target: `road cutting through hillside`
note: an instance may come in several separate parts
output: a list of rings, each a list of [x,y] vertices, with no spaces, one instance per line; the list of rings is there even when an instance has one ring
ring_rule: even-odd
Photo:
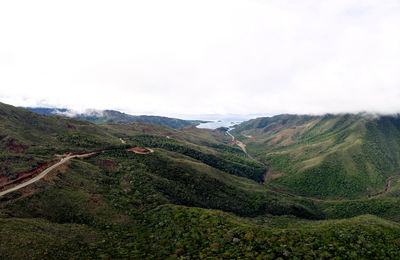
[[[262,184],[267,188],[273,191],[293,197],[308,200],[314,202],[335,202],[349,200],[357,200],[355,199],[320,199],[311,197],[307,197],[295,194],[281,189],[276,187],[271,186],[266,183],[268,176],[269,171],[270,173],[270,165],[264,163],[259,161],[253,157],[247,152],[246,145],[240,141],[237,140],[232,134],[227,132],[230,136],[232,136],[232,143],[238,145],[246,155],[249,158],[264,165],[266,168],[266,170],[263,177],[263,180]],[[369,199],[377,197],[384,194],[388,192],[390,187],[391,181],[398,177],[400,177],[400,174],[396,175],[393,175],[386,179],[386,185],[384,190],[373,194],[362,197],[364,199]]]
[[[58,162],[56,163],[44,170],[36,176],[31,179],[27,181],[17,185],[4,191],[0,192],[0,197],[5,195],[11,192],[16,191],[29,185],[36,182],[44,177],[50,172],[68,161],[73,158],[80,158],[88,156],[94,154],[94,151],[93,153],[89,153],[77,155],[69,155],[63,158]]]
[[[328,202],[343,201],[346,199],[321,199],[309,197],[306,197],[289,192],[276,187],[271,186],[266,183],[267,178],[270,170],[270,166],[255,159],[247,152],[246,145],[240,141],[236,140],[234,136],[229,133],[232,137],[233,143],[239,146],[248,158],[263,164],[266,168],[263,179],[263,185],[267,188],[273,191],[297,198],[302,199],[308,200],[314,202]],[[68,161],[73,158],[81,158],[105,151],[106,150],[91,152],[82,154],[68,155],[60,160],[60,161],[47,168],[31,179],[27,181],[5,190],[0,192],[0,197],[12,192],[18,190],[36,182],[45,177],[48,173],[62,165]],[[394,175],[386,179],[386,185],[384,190],[371,195],[370,194],[362,198],[366,199],[374,198],[388,192],[390,187],[391,181],[400,176],[400,174]],[[134,152],[138,154],[144,154],[153,153],[154,149],[146,148],[132,147],[125,150]]]
[[[70,159],[77,158],[81,158],[89,156],[97,153],[106,151],[107,150],[103,150],[99,151],[80,154],[76,154],[74,155],[70,154],[63,158],[58,162],[54,164],[47,168],[31,179],[25,182],[18,184],[15,186],[0,192],[0,197],[1,197],[9,193],[16,191],[25,187],[38,181],[44,177],[53,170],[64,164],[70,160]],[[145,154],[152,153],[155,151],[152,149],[148,148],[144,149],[136,147],[132,148],[130,148],[125,150],[136,152],[134,153],[141,154]]]
[[[246,155],[249,158],[253,160],[258,161],[256,160],[247,152],[246,145],[240,141],[236,140],[234,143],[239,146]]]

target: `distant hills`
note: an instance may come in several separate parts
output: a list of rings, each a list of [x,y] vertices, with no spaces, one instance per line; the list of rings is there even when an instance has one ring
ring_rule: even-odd
[[[185,120],[173,118],[159,116],[139,115],[131,115],[117,111],[113,110],[93,110],[86,113],[76,113],[69,109],[65,108],[27,107],[27,109],[34,112],[39,114],[50,115],[56,115],[63,116],[72,117],[83,120],[98,124],[107,123],[125,124],[137,122],[155,124],[169,127],[175,129],[183,128],[189,126],[195,126],[208,121],[194,120]]]

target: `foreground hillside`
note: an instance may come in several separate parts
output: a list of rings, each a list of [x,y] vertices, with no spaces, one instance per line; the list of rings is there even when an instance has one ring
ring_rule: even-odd
[[[157,148],[152,154],[138,154],[128,151],[112,151],[95,155],[82,160],[76,158],[65,168],[52,173],[46,180],[27,189],[3,197],[0,203],[1,248],[0,253],[2,258],[20,259],[25,258],[42,259],[58,257],[62,259],[85,258],[161,258],[170,257],[211,258],[260,257],[269,259],[282,258],[330,258],[336,256],[348,258],[398,258],[400,250],[400,224],[369,216],[363,216],[346,220],[311,220],[321,217],[312,204],[269,192],[261,185],[246,179],[227,174],[182,155]],[[299,216],[278,216],[282,214]]]
[[[163,126],[140,123],[126,124],[93,124],[88,122],[60,117],[40,115],[0,103],[0,122],[2,151],[1,156],[2,182],[17,180],[23,182],[20,171],[31,171],[44,163],[58,160],[60,154],[92,152],[81,158],[74,158],[49,173],[42,179],[30,185],[0,197],[0,259],[155,259],[172,258],[191,259],[206,258],[315,259],[327,259],[335,257],[350,259],[395,259],[400,257],[400,202],[399,198],[400,184],[397,179],[393,181],[390,191],[377,198],[328,202],[317,202],[276,192],[261,183],[267,169],[263,164],[250,158],[238,147],[233,145],[230,138],[224,132],[192,128],[174,129]],[[249,150],[258,160],[267,159],[269,155],[254,142],[254,147],[248,144]],[[0,191],[9,188],[3,185]]]
[[[269,184],[300,195],[314,197],[322,199],[343,199],[368,197],[384,190],[387,179],[400,174],[400,118],[396,116],[384,116],[376,117],[366,114],[344,114],[342,115],[308,116],[284,115],[267,118],[260,118],[246,122],[232,132],[247,145],[248,152],[272,167],[265,181]]]

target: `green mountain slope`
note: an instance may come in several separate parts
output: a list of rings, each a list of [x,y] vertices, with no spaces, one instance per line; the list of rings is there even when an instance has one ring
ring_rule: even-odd
[[[10,148],[2,153],[4,157],[15,155],[16,166],[25,161],[35,163],[55,159],[52,153],[77,152],[99,150],[106,150],[89,158],[104,157],[104,161],[117,165],[123,165],[127,157],[134,164],[128,168],[140,169],[146,164],[146,171],[152,175],[166,174],[172,179],[160,186],[165,188],[172,180],[173,184],[167,192],[176,196],[176,202],[190,205],[215,208],[225,207],[224,210],[246,215],[260,214],[267,211],[273,214],[280,214],[298,211],[310,216],[314,215],[300,205],[293,208],[285,206],[287,200],[289,204],[296,205],[296,200],[269,191],[255,181],[260,181],[265,169],[263,165],[248,159],[240,149],[231,147],[224,144],[227,138],[224,133],[216,131],[191,129],[175,130],[159,126],[142,124],[112,125],[96,125],[79,120],[60,117],[38,115],[26,110],[2,104],[1,115],[1,126],[5,135],[3,145],[7,146],[8,140],[13,139],[16,144],[25,148],[17,151]],[[146,157],[138,157],[141,161],[135,161],[134,152],[125,151],[126,147],[142,147],[161,148],[159,151]],[[12,174],[21,169],[17,167],[7,176],[12,180]],[[182,186],[182,194],[176,194],[178,185]],[[194,139],[194,135],[198,135],[197,143],[189,142]],[[245,186],[247,191],[251,190],[257,193],[247,193],[243,190]],[[26,169],[34,168],[34,165],[27,164]],[[180,201],[186,196],[190,196],[190,200]],[[214,197],[218,198],[214,204],[210,198]],[[164,136],[165,131],[174,137]],[[3,163],[2,167],[9,167],[9,164]],[[196,186],[200,189],[196,194]],[[124,140],[120,135],[122,130]],[[175,158],[181,158],[178,162]],[[156,155],[155,159],[149,160]]]
[[[158,125],[140,123],[124,124],[94,124],[83,121],[54,116],[37,115],[26,110],[0,104],[0,125],[3,149],[0,156],[14,158],[14,167],[10,160],[0,162],[0,167],[18,172],[18,167],[32,169],[38,162],[48,162],[55,159],[53,153],[99,151],[86,157],[72,159],[37,182],[0,198],[0,259],[155,259],[176,258],[189,259],[208,258],[281,259],[378,258],[399,259],[400,245],[400,225],[396,221],[400,221],[399,181],[394,178],[388,193],[373,199],[347,200],[332,202],[316,202],[294,197],[269,190],[261,181],[266,169],[264,165],[247,157],[237,146],[228,145],[230,138],[223,132],[192,128],[174,129]],[[298,152],[295,156],[306,156],[295,150],[303,144],[288,134],[295,125],[301,126],[299,136],[306,136],[307,141],[335,154],[361,139],[362,144],[392,156],[396,149],[382,150],[396,132],[392,118],[382,123],[374,121],[366,128],[364,122],[350,116],[338,131],[327,131],[320,118],[310,117],[302,121],[298,117],[283,124],[278,119],[270,137],[264,130],[269,123],[255,130],[253,125],[241,125],[242,140],[246,142],[250,152],[260,160],[272,158],[270,154],[279,154],[279,147],[263,148],[264,143],[250,139],[282,137],[282,152],[289,151]],[[331,143],[330,139],[338,137],[344,127],[349,133],[344,142]],[[148,153],[136,153],[128,149],[134,147],[149,148]],[[376,138],[364,143],[364,135],[375,132]],[[295,168],[277,157],[280,167]],[[350,131],[363,128],[363,135],[356,135]]]
[[[246,144],[249,152],[260,160],[271,165],[271,170],[266,181],[272,185],[301,195],[325,199],[359,198],[376,193],[384,189],[386,179],[400,173],[400,118],[396,116],[384,116],[376,117],[366,114],[355,114],[329,115],[321,116],[310,116],[284,115],[267,118],[260,118],[243,123],[232,132]]]
[[[347,220],[318,221],[287,216],[274,216],[264,213],[281,214],[292,214],[308,218],[319,211],[311,204],[287,197],[283,200],[281,195],[270,192],[260,185],[249,180],[224,173],[184,156],[159,149],[151,154],[143,155],[122,151],[112,151],[95,155],[82,160],[74,159],[65,170],[59,170],[44,182],[34,184],[29,191],[22,191],[7,195],[0,202],[0,225],[3,231],[0,240],[4,250],[0,251],[1,257],[45,259],[57,256],[62,259],[73,258],[163,258],[171,256],[202,257],[249,258],[258,256],[267,258],[288,257],[361,257],[365,258],[378,257],[398,258],[400,246],[397,241],[400,234],[400,228],[398,224],[371,216],[364,216]],[[62,241],[56,238],[63,235]]]
[[[56,159],[55,154],[61,154],[67,152],[77,152],[90,151],[104,149],[120,145],[121,143],[118,138],[112,135],[101,128],[91,123],[79,120],[56,116],[51,116],[39,115],[24,109],[15,107],[0,103],[0,175],[6,176],[12,179],[17,177],[17,173],[31,170],[46,162]]]

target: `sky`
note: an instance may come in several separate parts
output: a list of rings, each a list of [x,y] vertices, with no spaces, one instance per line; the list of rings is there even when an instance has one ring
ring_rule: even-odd
[[[88,109],[115,109],[134,114],[179,115],[214,114],[270,114],[291,113],[310,114],[354,112],[400,113],[400,2],[392,0],[223,0],[205,0],[85,1],[24,1],[0,1],[0,102],[21,106],[65,107],[81,111]]]

